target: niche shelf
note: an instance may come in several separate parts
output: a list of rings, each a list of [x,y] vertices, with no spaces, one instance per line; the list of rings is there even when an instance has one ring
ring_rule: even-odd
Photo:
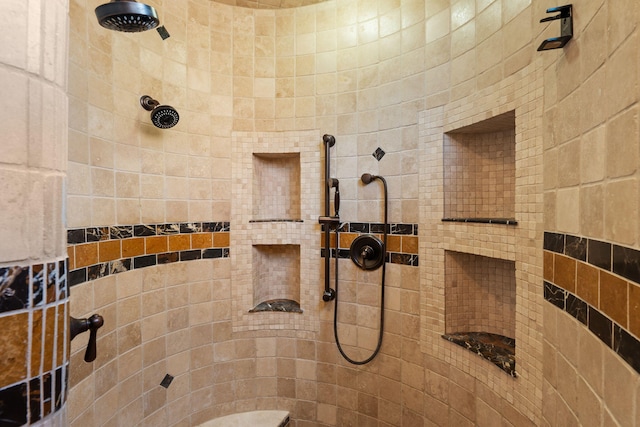
[[[466,348],[491,362],[510,375],[515,377],[515,342],[516,290],[515,262],[507,260],[460,252],[445,250],[445,333],[442,337],[447,340]]]
[[[251,222],[302,222],[301,215],[301,190],[300,153],[253,153],[253,209]]]
[[[444,214],[443,221],[493,224],[516,225],[515,214],[515,111],[510,111],[489,119],[450,131],[444,134],[444,153],[443,157],[444,175]]]
[[[285,312],[302,313],[300,306],[300,246],[291,244],[261,244],[252,246],[253,276],[253,301],[254,307],[248,311],[252,313],[261,312]]]

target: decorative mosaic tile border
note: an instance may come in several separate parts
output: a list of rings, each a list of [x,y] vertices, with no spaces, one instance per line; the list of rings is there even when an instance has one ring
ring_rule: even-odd
[[[67,296],[67,278],[66,273],[67,269],[64,261],[60,261],[26,266],[17,266],[0,268],[0,313],[39,307],[52,303],[65,300]]]
[[[69,274],[69,286],[73,286],[84,282],[127,271],[161,264],[202,259],[221,258],[229,258],[229,240],[230,222],[199,222],[193,223],[145,224],[121,226],[93,227],[67,230],[70,269]]]
[[[0,390],[0,405],[3,409],[2,414],[2,425],[12,426],[31,425],[60,410],[67,399],[68,390],[69,364],[25,382],[18,383]]]
[[[388,225],[387,230],[388,235],[387,256],[385,262],[389,263],[419,267],[418,244],[418,224],[393,223]],[[351,222],[341,224],[339,231],[340,240],[337,255],[338,258],[350,258],[349,248],[351,243],[358,235],[365,234],[373,234],[381,236],[384,232],[384,224],[377,223]],[[330,253],[332,258],[336,258],[335,242],[332,239]],[[325,257],[324,241],[322,240],[321,257]],[[331,228],[331,239],[335,238],[335,228]],[[324,224],[321,229],[324,233]]]
[[[35,423],[62,408],[67,398],[68,384],[68,360],[65,327],[67,316],[68,291],[67,284],[67,269],[65,259],[55,261],[0,268],[0,328],[9,341],[0,340],[4,362],[0,364],[5,368],[0,371],[0,425],[23,425]],[[24,340],[11,340],[16,337],[24,337]]]
[[[567,256],[621,276],[640,285],[640,250],[630,248],[601,241],[559,233],[545,232],[543,248],[549,251],[566,255]]]
[[[556,286],[551,283],[544,281],[544,296],[546,300],[560,309],[570,314],[584,325],[605,344],[615,352],[635,370],[640,374],[640,341],[615,322],[592,306],[570,292]]]
[[[608,310],[602,302],[595,306],[590,293],[581,289],[588,289],[592,280],[604,280],[622,285],[625,292],[629,286],[629,295],[636,294],[640,280],[640,251],[601,241],[564,234],[544,232],[545,267],[544,296],[545,300],[571,315],[584,325],[606,345],[615,352],[640,374],[640,340],[630,332],[635,329],[633,325],[628,327],[615,320],[621,318],[616,311]],[[582,263],[576,264],[576,271],[572,277],[561,270],[566,269],[565,260]],[[616,285],[606,287],[605,293],[614,293]],[[595,276],[582,272],[585,267],[595,272]],[[626,278],[629,282],[613,276],[610,272]],[[636,305],[628,301],[628,310],[632,310]],[[626,318],[627,307],[624,307],[624,318]],[[574,269],[571,263],[567,269]],[[629,313],[629,318],[635,317]]]

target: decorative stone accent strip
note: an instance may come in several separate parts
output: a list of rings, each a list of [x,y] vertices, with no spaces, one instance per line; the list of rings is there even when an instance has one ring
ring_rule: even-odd
[[[68,305],[67,272],[65,260],[61,259],[48,262],[38,262],[33,264],[0,268],[0,327],[2,331],[0,345],[3,360],[0,371],[0,425],[22,425],[35,423],[62,409],[66,400],[68,385],[68,348],[65,334]]]
[[[640,251],[601,241],[564,234],[544,232],[544,299],[550,303],[573,316],[640,374],[640,285]]]
[[[95,227],[68,230],[69,287],[88,281],[134,269],[143,268],[160,264],[211,258],[229,258],[229,238],[230,222],[199,222],[195,223],[145,224],[121,226]]]

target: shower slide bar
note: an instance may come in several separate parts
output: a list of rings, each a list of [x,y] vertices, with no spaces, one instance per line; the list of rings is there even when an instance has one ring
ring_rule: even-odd
[[[330,178],[330,148],[335,145],[335,137],[331,135],[326,134],[322,136],[325,147],[325,215],[319,217],[319,223],[324,226],[324,238],[325,242],[324,246],[325,254],[325,287],[322,298],[324,302],[328,302],[335,299],[336,294],[335,290],[330,287],[330,263],[331,259],[330,236],[330,230],[331,226],[339,227],[340,220],[339,215],[340,198],[339,187],[339,182],[337,178]],[[331,216],[330,207],[330,198],[331,188],[335,188],[334,197],[334,203],[335,215]]]

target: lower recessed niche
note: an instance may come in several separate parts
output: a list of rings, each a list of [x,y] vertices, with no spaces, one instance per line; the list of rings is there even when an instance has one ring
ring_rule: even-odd
[[[516,293],[515,265],[513,261],[453,251],[445,251],[445,334],[443,338],[464,347],[490,361],[515,378],[515,315]]]
[[[252,250],[253,272],[253,298],[254,306],[249,312],[288,312],[301,313],[300,302],[300,245],[276,245],[267,244],[265,245],[253,245]]]

